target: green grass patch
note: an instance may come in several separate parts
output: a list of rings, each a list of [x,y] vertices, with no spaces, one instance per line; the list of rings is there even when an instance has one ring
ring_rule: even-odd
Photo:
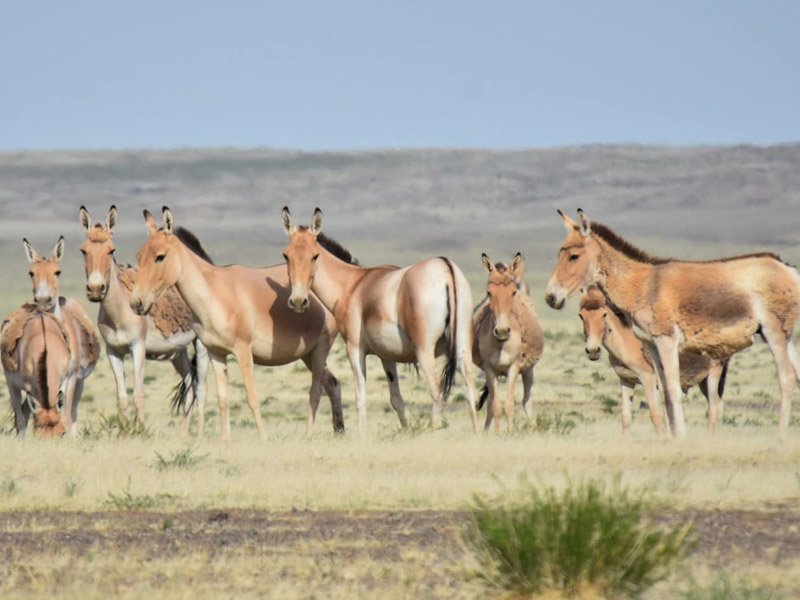
[[[167,457],[156,451],[156,458],[154,466],[157,470],[162,471],[172,469],[188,469],[193,467],[204,461],[208,456],[208,454],[198,454],[195,448],[190,446],[184,449],[173,452],[171,456]]]

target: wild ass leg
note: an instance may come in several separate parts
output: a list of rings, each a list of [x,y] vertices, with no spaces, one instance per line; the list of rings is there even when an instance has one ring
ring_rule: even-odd
[[[366,357],[362,350],[357,346],[353,345],[347,345],[347,352],[353,373],[356,395],[356,402],[358,414],[358,427],[359,433],[363,438],[366,434]]]
[[[134,389],[133,398],[137,416],[140,423],[144,423],[144,369],[146,354],[144,339],[141,339],[131,345],[134,371]]]
[[[207,377],[210,360],[208,351],[199,339],[195,339],[194,342],[195,351],[196,375],[193,381],[194,391],[194,395],[196,402],[197,437],[202,438],[204,431],[205,409],[205,404],[207,396]]]
[[[437,430],[443,426],[443,410],[444,404],[442,394],[439,383],[436,378],[436,374],[435,361],[433,349],[426,348],[417,350],[417,362],[428,384],[432,400],[432,427]]]
[[[63,390],[64,394],[64,404],[61,413],[62,424],[64,425],[65,433],[71,433],[73,429],[73,407],[75,404],[75,396],[77,381],[77,375],[73,374],[68,377],[64,384]]]
[[[13,410],[15,419],[15,428],[18,435],[24,435],[27,428],[29,415],[23,407],[21,390],[11,385],[8,386],[11,406]],[[10,373],[6,372],[6,380],[8,381]]]
[[[507,424],[507,430],[510,434],[514,428],[514,409],[515,411],[514,400],[516,382],[519,372],[519,366],[515,361],[510,367],[507,375],[507,379],[506,383],[507,389],[505,405],[505,409]]]
[[[345,428],[342,409],[341,386],[337,378],[326,368],[323,370],[322,385],[331,403],[332,417],[332,421],[334,433],[344,433]]]
[[[656,372],[649,375],[641,377],[642,385],[644,389],[645,396],[652,424],[657,434],[662,432],[661,403],[661,395],[659,392]]]
[[[402,428],[407,429],[407,423],[405,415],[405,405],[400,389],[397,371],[397,366],[395,362],[385,359],[381,359],[384,370],[386,374],[390,395],[390,402],[397,414]]]
[[[307,420],[306,437],[309,438],[313,437],[316,414],[319,406],[322,389],[322,380],[325,367],[325,361],[320,361],[313,356],[306,355],[302,360],[312,374],[311,382],[309,394],[309,407]]]
[[[72,422],[71,421],[72,434],[77,433],[78,423],[78,405],[84,389],[85,379],[77,379],[76,381],[72,404],[70,409]]]
[[[522,406],[526,419],[531,419],[531,411],[529,403],[531,396],[531,392],[534,381],[534,373],[533,368],[529,368],[521,373],[522,376],[523,390]]]
[[[467,402],[469,407],[473,433],[477,433],[477,413],[474,389],[474,379],[472,369],[471,353],[469,356],[463,356],[459,357],[458,366],[464,381]]]
[[[219,414],[220,417],[221,439],[228,442],[231,438],[229,405],[228,400],[228,378],[227,357],[214,355],[209,353],[211,364],[214,371],[217,390]]]
[[[109,363],[113,373],[117,389],[117,394],[118,410],[120,417],[125,417],[127,409],[127,392],[125,380],[124,365],[124,355],[108,345],[106,345],[106,351]]]
[[[187,391],[186,402],[182,410],[179,431],[182,436],[187,436],[189,433],[189,425],[190,411],[194,401],[194,391],[192,379],[193,374],[190,359],[189,359],[187,347],[185,347],[180,350],[172,357],[171,362],[176,371],[180,376]]]
[[[673,435],[677,437],[684,437],[686,433],[686,427],[683,413],[682,400],[682,390],[680,380],[678,343],[674,336],[659,336],[654,339],[661,367],[660,373],[663,377],[662,381],[668,415],[671,414],[670,423]]]
[[[495,431],[498,431],[498,425],[500,413],[499,398],[499,381],[493,370],[485,370],[485,381],[489,394],[488,401],[486,407],[486,419],[484,425],[484,431],[488,432],[493,420],[495,421]]]
[[[621,403],[621,417],[623,434],[629,432],[632,419],[632,412],[631,408],[635,390],[635,385],[627,381],[620,379]]]
[[[721,400],[719,396],[719,382],[722,370],[722,364],[714,361],[709,369],[708,376],[699,385],[701,391],[706,398],[708,404],[707,419],[707,430],[712,433],[716,431],[721,422],[722,412]]]
[[[781,401],[779,419],[779,434],[781,439],[785,438],[788,429],[791,407],[791,396],[797,380],[796,355],[790,338],[785,335],[776,319],[772,318],[769,323],[762,323],[762,334],[768,345],[773,356],[777,368],[781,391]]]
[[[247,401],[254,419],[259,435],[262,441],[266,441],[267,437],[264,428],[260,412],[259,400],[256,394],[254,379],[254,366],[252,350],[249,344],[244,344],[235,350],[235,353],[241,372],[245,389]]]

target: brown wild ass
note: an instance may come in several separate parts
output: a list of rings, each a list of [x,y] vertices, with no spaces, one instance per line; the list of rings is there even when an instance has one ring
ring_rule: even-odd
[[[24,435],[31,413],[34,419],[34,434],[44,437],[59,437],[65,433],[65,427],[60,416],[64,408],[67,379],[75,375],[71,370],[70,350],[63,324],[51,313],[42,311],[34,304],[25,304],[6,317],[0,328],[0,351],[11,403],[15,419],[15,428],[18,434]],[[23,403],[22,396],[24,392],[26,398]]]
[[[800,312],[800,274],[774,254],[760,253],[708,261],[694,262],[652,257],[625,241],[604,225],[590,222],[583,212],[579,210],[579,225],[560,212],[568,233],[560,247],[556,266],[547,288],[546,299],[551,308],[561,308],[569,294],[597,283],[608,300],[630,317],[632,323],[655,345],[659,374],[674,435],[685,436],[679,361],[680,351],[692,351],[722,360],[751,345],[757,333],[767,342],[776,363],[781,387],[779,430],[782,437],[786,434],[789,422],[791,394],[800,375],[800,363],[792,341],[793,330]],[[713,393],[717,385],[709,381],[709,390]]]
[[[297,313],[307,313],[312,291],[333,314],[343,338],[354,375],[360,434],[366,434],[366,356],[372,353],[381,359],[389,384],[390,400],[402,426],[406,426],[404,403],[399,386],[396,363],[417,363],[427,381],[433,401],[432,423],[435,428],[442,427],[443,405],[450,390],[456,369],[460,370],[465,382],[473,429],[477,430],[471,367],[471,294],[469,285],[460,269],[447,258],[429,259],[408,267],[383,266],[366,268],[346,262],[329,250],[332,242],[321,233],[322,212],[316,208],[309,227],[297,227],[288,209],[284,207],[281,220],[290,241],[284,250],[291,288],[287,306]],[[441,383],[435,377],[435,358],[442,355],[448,356]]]
[[[476,308],[473,317],[474,335],[472,352],[473,362],[486,373],[486,387],[483,394],[488,393],[489,403],[485,425],[487,431],[494,418],[495,431],[499,431],[499,421],[503,411],[499,395],[499,377],[505,375],[507,379],[505,409],[508,431],[513,431],[514,397],[517,377],[521,374],[523,383],[523,410],[527,419],[531,416],[529,403],[533,379],[533,370],[543,352],[544,336],[535,311],[532,300],[522,285],[524,278],[524,260],[521,253],[516,253],[510,268],[502,263],[493,264],[486,254],[482,255],[483,264],[489,274],[486,290],[487,299]]]
[[[144,422],[144,374],[145,360],[169,360],[182,379],[178,390],[188,396],[173,398],[174,406],[185,405],[191,408],[197,403],[197,434],[202,437],[204,426],[204,409],[206,394],[206,382],[209,363],[208,353],[191,327],[192,313],[175,288],[168,289],[154,305],[150,315],[138,316],[130,307],[131,290],[136,279],[136,269],[119,265],[116,261],[113,234],[117,219],[117,210],[114,205],[109,209],[105,223],[93,223],[91,215],[82,205],[79,212],[81,224],[86,232],[86,240],[81,247],[87,280],[86,290],[89,301],[101,303],[98,313],[98,327],[105,342],[107,355],[116,383],[118,408],[121,415],[125,415],[128,401],[123,360],[129,353],[132,357],[134,378],[133,395],[137,418]],[[180,431],[188,434],[189,410],[183,410]],[[189,360],[188,346],[192,342],[195,348],[194,362]]]
[[[65,400],[62,420],[66,430],[73,433],[77,430],[78,412],[78,405],[83,389],[85,381],[94,369],[99,357],[99,347],[90,318],[83,307],[77,301],[59,296],[59,287],[60,264],[64,251],[64,239],[62,235],[56,244],[50,258],[41,258],[25,238],[23,241],[26,254],[31,264],[29,273],[32,283],[34,303],[40,311],[52,313],[63,326],[69,346],[69,354],[70,364],[65,385]]]
[[[644,388],[652,424],[657,432],[662,431],[661,416],[661,397],[652,346],[637,337],[627,316],[607,305],[605,298],[600,290],[593,284],[581,297],[579,315],[583,324],[585,351],[591,361],[599,360],[601,352],[601,345],[607,349],[610,364],[620,380],[621,396],[622,427],[624,432],[628,431],[631,421],[631,406],[636,385],[641,384]],[[681,352],[679,358],[682,391],[686,392],[697,384],[709,403],[708,414],[708,430],[713,431],[720,425],[722,414],[722,397],[727,371],[728,361],[720,361],[692,352]],[[709,394],[708,381],[717,381],[717,394]]]
[[[131,306],[138,315],[148,314],[159,297],[174,285],[194,314],[193,329],[209,352],[217,383],[222,439],[230,439],[230,422],[227,391],[227,356],[232,353],[239,363],[248,402],[260,436],[266,440],[254,379],[254,364],[271,366],[287,364],[301,359],[312,373],[306,435],[312,435],[322,387],[331,400],[334,431],[344,431],[339,383],[326,367],[326,360],[337,333],[334,318],[315,298],[310,298],[308,314],[302,317],[288,309],[289,292],[287,271],[284,265],[254,268],[239,265],[215,266],[192,233],[180,228],[175,229],[172,213],[163,207],[163,227],[159,228],[151,214],[143,211],[149,235],[138,254],[138,277],[132,293]]]

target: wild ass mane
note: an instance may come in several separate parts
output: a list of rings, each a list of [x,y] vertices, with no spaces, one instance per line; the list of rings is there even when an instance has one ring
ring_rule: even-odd
[[[317,236],[317,242],[324,248],[339,259],[349,264],[356,265],[360,264],[358,260],[354,258],[350,251],[338,242],[320,232]],[[299,230],[306,230],[308,227],[300,227]]]
[[[179,226],[175,231],[176,237],[195,254],[210,264],[215,264],[209,255],[205,250],[196,235],[186,228]]]

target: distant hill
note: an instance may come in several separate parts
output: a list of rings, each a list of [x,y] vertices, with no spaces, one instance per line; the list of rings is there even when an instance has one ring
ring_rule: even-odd
[[[279,219],[280,208],[286,203],[302,223],[317,205],[325,211],[325,229],[353,251],[363,263],[406,262],[431,255],[447,254],[456,258],[477,282],[480,277],[480,251],[503,261],[519,248],[528,256],[529,268],[543,276],[551,268],[556,245],[563,232],[554,209],[572,212],[578,207],[654,253],[699,257],[770,247],[796,261],[800,254],[800,143],[766,147],[747,146],[707,147],[594,146],[514,151],[466,150],[416,150],[313,153],[267,149],[201,149],[0,153],[0,253],[4,257],[3,280],[11,268],[16,283],[24,260],[20,244],[23,234],[36,241],[40,251],[49,251],[59,232],[67,236],[69,258],[78,267],[77,247],[83,240],[77,217],[79,204],[87,205],[95,218],[103,218],[110,203],[120,208],[119,258],[131,262],[144,234],[140,209],[159,212],[162,204],[170,205],[178,223],[196,231],[212,256],[221,261],[263,264],[278,262],[284,239]]]

